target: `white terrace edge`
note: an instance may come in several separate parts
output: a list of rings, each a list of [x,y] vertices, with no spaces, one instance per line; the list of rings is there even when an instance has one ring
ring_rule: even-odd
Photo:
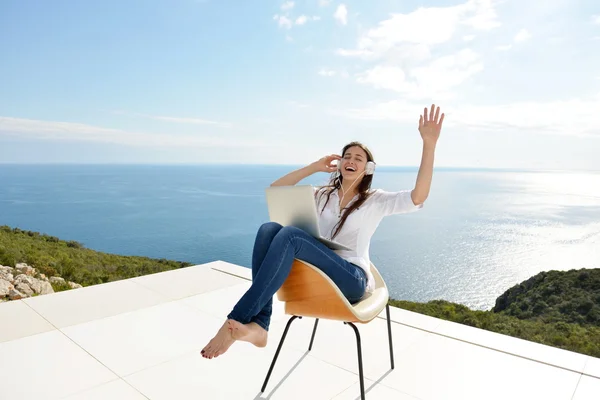
[[[591,377],[600,379],[600,368],[594,368],[593,372],[587,369],[590,360],[600,365],[600,359],[586,355],[494,332],[421,314],[395,307],[390,307],[390,318],[392,322],[398,324],[432,334],[455,340],[532,361]],[[217,271],[251,281],[251,269],[221,260],[217,260],[203,265]],[[376,318],[385,319],[385,310]]]

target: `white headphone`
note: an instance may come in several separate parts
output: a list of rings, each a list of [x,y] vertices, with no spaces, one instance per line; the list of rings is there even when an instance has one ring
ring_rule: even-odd
[[[372,161],[368,161],[366,165],[364,173],[366,174],[364,175],[373,175],[376,167],[376,164]],[[341,171],[341,164],[342,164],[341,160],[339,160],[337,166],[338,171]]]

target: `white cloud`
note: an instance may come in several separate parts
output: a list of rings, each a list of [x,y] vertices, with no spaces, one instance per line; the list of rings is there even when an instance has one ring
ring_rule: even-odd
[[[283,27],[289,29],[292,27],[292,21],[285,16],[275,14],[277,15],[274,15],[273,19],[277,21],[279,27]]]
[[[183,124],[202,125],[212,125],[225,128],[229,128],[233,125],[231,123],[221,122],[203,119],[195,118],[181,117],[161,116],[144,114],[140,113],[135,113],[123,111],[115,111],[114,114],[122,115],[126,115],[147,118],[164,121]]]
[[[515,43],[520,43],[529,40],[532,36],[529,31],[525,29],[522,29],[514,36],[513,41]],[[513,45],[511,44],[506,44],[504,45],[500,45],[495,47],[496,50],[501,51],[507,51],[512,49]]]
[[[296,107],[301,108],[308,108],[311,106],[308,104],[295,101],[291,100],[293,101],[289,101],[289,104]]]
[[[418,114],[424,110],[421,104],[417,105],[405,101],[393,100],[395,101],[383,102],[362,108],[354,108],[345,110],[331,111],[334,114],[344,116],[353,119],[359,119],[384,121],[407,122],[405,123],[418,122]],[[415,114],[417,117],[415,120]]]
[[[342,24],[345,25],[347,24],[347,12],[348,14],[347,8],[345,4],[339,4],[333,16],[337,20]]]
[[[596,15],[592,17],[592,22],[595,24],[600,24],[600,15]]]
[[[184,124],[207,125],[214,125],[224,127],[231,127],[231,123],[224,123],[206,120],[194,118],[181,118],[177,117],[157,116],[148,116],[153,119],[171,122]]]
[[[308,18],[304,15],[302,15],[298,17],[295,22],[296,25],[303,25],[307,22]]]
[[[597,112],[600,107],[600,96],[587,99],[577,98],[566,100],[539,102],[518,102],[500,105],[464,105],[456,106],[439,104],[445,114],[444,126],[453,126],[459,129],[471,129],[479,131],[506,132],[511,129],[517,132],[525,132],[541,134],[585,136],[600,136],[600,116]],[[423,111],[423,105],[404,101],[395,100],[376,104],[365,108],[351,109],[334,113],[351,118],[374,120],[387,120],[412,123],[417,123],[419,114]]]
[[[557,44],[561,44],[566,42],[566,38],[564,37],[552,37],[547,39],[547,42],[550,44],[556,45]]]
[[[456,97],[452,91],[483,70],[485,66],[480,55],[469,49],[464,49],[452,54],[440,54],[436,48],[447,49],[475,39],[479,32],[485,32],[500,26],[495,8],[496,0],[464,0],[461,4],[444,7],[421,7],[411,12],[403,14],[393,14],[359,36],[355,48],[337,50],[337,54],[346,57],[357,57],[367,61],[379,61],[379,65],[375,65],[355,75],[358,83],[371,85],[375,88],[395,91],[410,99],[423,99],[427,98],[448,99]],[[438,58],[431,58],[435,54]]]
[[[378,26],[369,30],[359,38],[356,49],[352,50],[338,49],[338,54],[345,56],[356,56],[368,59],[374,59],[382,57],[390,52],[407,45],[426,47],[428,52],[432,46],[446,43],[451,40],[460,27],[464,25],[476,30],[489,30],[500,26],[494,7],[494,3],[490,0],[468,0],[467,2],[459,5],[447,7],[434,7],[420,8],[408,14],[394,14],[388,19],[380,22]]]
[[[293,8],[295,4],[294,1],[287,1],[281,5],[281,9],[284,10],[288,10]]]
[[[512,49],[512,44],[507,44],[505,45],[501,45],[496,47],[496,50],[501,51],[507,51],[511,49]]]
[[[480,55],[469,49],[465,49],[454,54],[438,58],[429,65],[424,67],[419,67],[412,70],[410,75],[415,78],[419,85],[421,90],[425,89],[425,92],[430,92],[434,97],[436,92],[440,95],[461,84],[471,76],[483,70],[484,67]]]
[[[135,146],[168,147],[221,146],[225,147],[242,146],[256,146],[253,140],[245,140],[225,135],[217,135],[213,132],[193,135],[152,133],[143,133],[70,122],[50,121],[5,117],[0,117],[0,136],[15,136],[21,139],[35,139],[59,141],[77,141],[107,143]]]
[[[328,6],[330,4],[331,0],[319,0],[319,6],[322,7]]]
[[[379,60],[384,52],[387,59],[392,62],[400,62],[409,61],[412,63],[423,61],[431,57],[430,46],[423,44],[400,44],[380,52],[379,49],[359,49],[351,50],[339,49],[335,52],[339,55],[347,57],[358,57],[366,61]]]
[[[323,69],[323,68],[318,71],[318,73],[319,75],[324,76],[334,76],[336,75],[336,71],[332,70]]]
[[[337,71],[323,68],[318,71],[318,75],[331,77],[336,76],[340,76],[340,77],[345,79],[349,77],[350,75],[345,69],[340,71]]]
[[[338,54],[345,56],[358,56],[364,58],[379,58],[401,45],[409,44],[414,45],[422,44],[428,47],[433,44],[439,44],[447,42],[451,37],[457,24],[449,19],[438,18],[440,23],[431,24],[437,28],[432,30],[427,21],[433,14],[420,9],[413,13],[408,15],[395,15],[390,19],[380,22],[378,27],[370,30],[359,39],[356,50],[339,50]]]
[[[303,25],[307,23],[309,21],[319,21],[321,18],[319,16],[315,16],[309,17],[305,15],[301,15],[295,20],[295,24],[298,25]]]
[[[522,42],[527,40],[531,38],[531,34],[525,29],[522,29],[515,35],[514,40],[516,42]]]
[[[416,84],[407,81],[405,72],[402,68],[391,66],[375,66],[375,67],[361,74],[360,75],[357,80],[360,83],[367,83],[372,85],[377,88],[381,88],[388,89],[400,92],[412,91],[416,88]]]
[[[466,16],[462,23],[473,28],[473,29],[487,31],[501,26],[500,22],[497,19],[497,14],[494,7],[496,1],[492,0],[468,0],[466,3],[458,6],[461,10],[461,16]]]
[[[473,75],[483,70],[483,64],[479,55],[468,48],[455,54],[438,58],[428,65],[417,67],[407,71],[397,66],[377,66],[359,75],[357,80],[359,83],[370,84],[376,88],[387,89],[402,93],[406,97],[413,99],[427,99],[431,98],[442,99],[448,99],[452,97],[451,90],[460,85]]]
[[[288,29],[291,29],[294,24],[299,26],[304,25],[309,21],[316,21],[320,20],[320,16],[314,16],[310,17],[305,15],[301,15],[294,20],[289,16],[277,14],[272,18],[278,22],[278,26]]]

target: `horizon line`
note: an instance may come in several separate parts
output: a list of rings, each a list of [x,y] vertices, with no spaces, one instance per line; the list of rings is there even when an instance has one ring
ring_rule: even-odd
[[[136,163],[105,163],[101,162],[93,163],[67,162],[30,162],[26,163],[0,162],[0,167],[5,166],[104,166],[108,167],[113,166],[142,166],[171,167],[176,166],[180,167],[207,166],[218,166],[222,167],[241,166],[270,167],[290,167],[294,168],[306,166],[304,164],[254,163],[250,162],[244,163],[178,163],[146,163],[142,162]],[[600,169],[578,169],[574,168],[570,169],[545,168],[527,167],[510,167],[446,166],[434,166],[434,173],[436,169],[447,170],[476,170],[530,172],[577,172],[600,173]],[[405,169],[418,170],[419,165],[406,165],[378,164],[376,168],[393,169]]]

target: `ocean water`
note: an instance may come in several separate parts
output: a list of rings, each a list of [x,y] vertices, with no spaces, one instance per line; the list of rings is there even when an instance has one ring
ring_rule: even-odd
[[[467,170],[437,168],[434,174],[432,189],[424,208],[416,213],[393,216],[384,219],[372,240],[371,258],[386,280],[393,298],[415,301],[442,299],[463,304],[475,309],[490,309],[505,290],[541,271],[600,267],[600,173]],[[50,234],[66,240],[75,240],[94,250],[127,255],[139,255],[200,263],[221,260],[249,267],[254,236],[258,227],[269,219],[263,190],[272,182],[297,166],[200,166],[0,165],[0,224]],[[410,189],[414,186],[416,168],[379,167],[372,186],[390,190]],[[316,174],[300,183],[321,185],[329,178],[326,174]]]

